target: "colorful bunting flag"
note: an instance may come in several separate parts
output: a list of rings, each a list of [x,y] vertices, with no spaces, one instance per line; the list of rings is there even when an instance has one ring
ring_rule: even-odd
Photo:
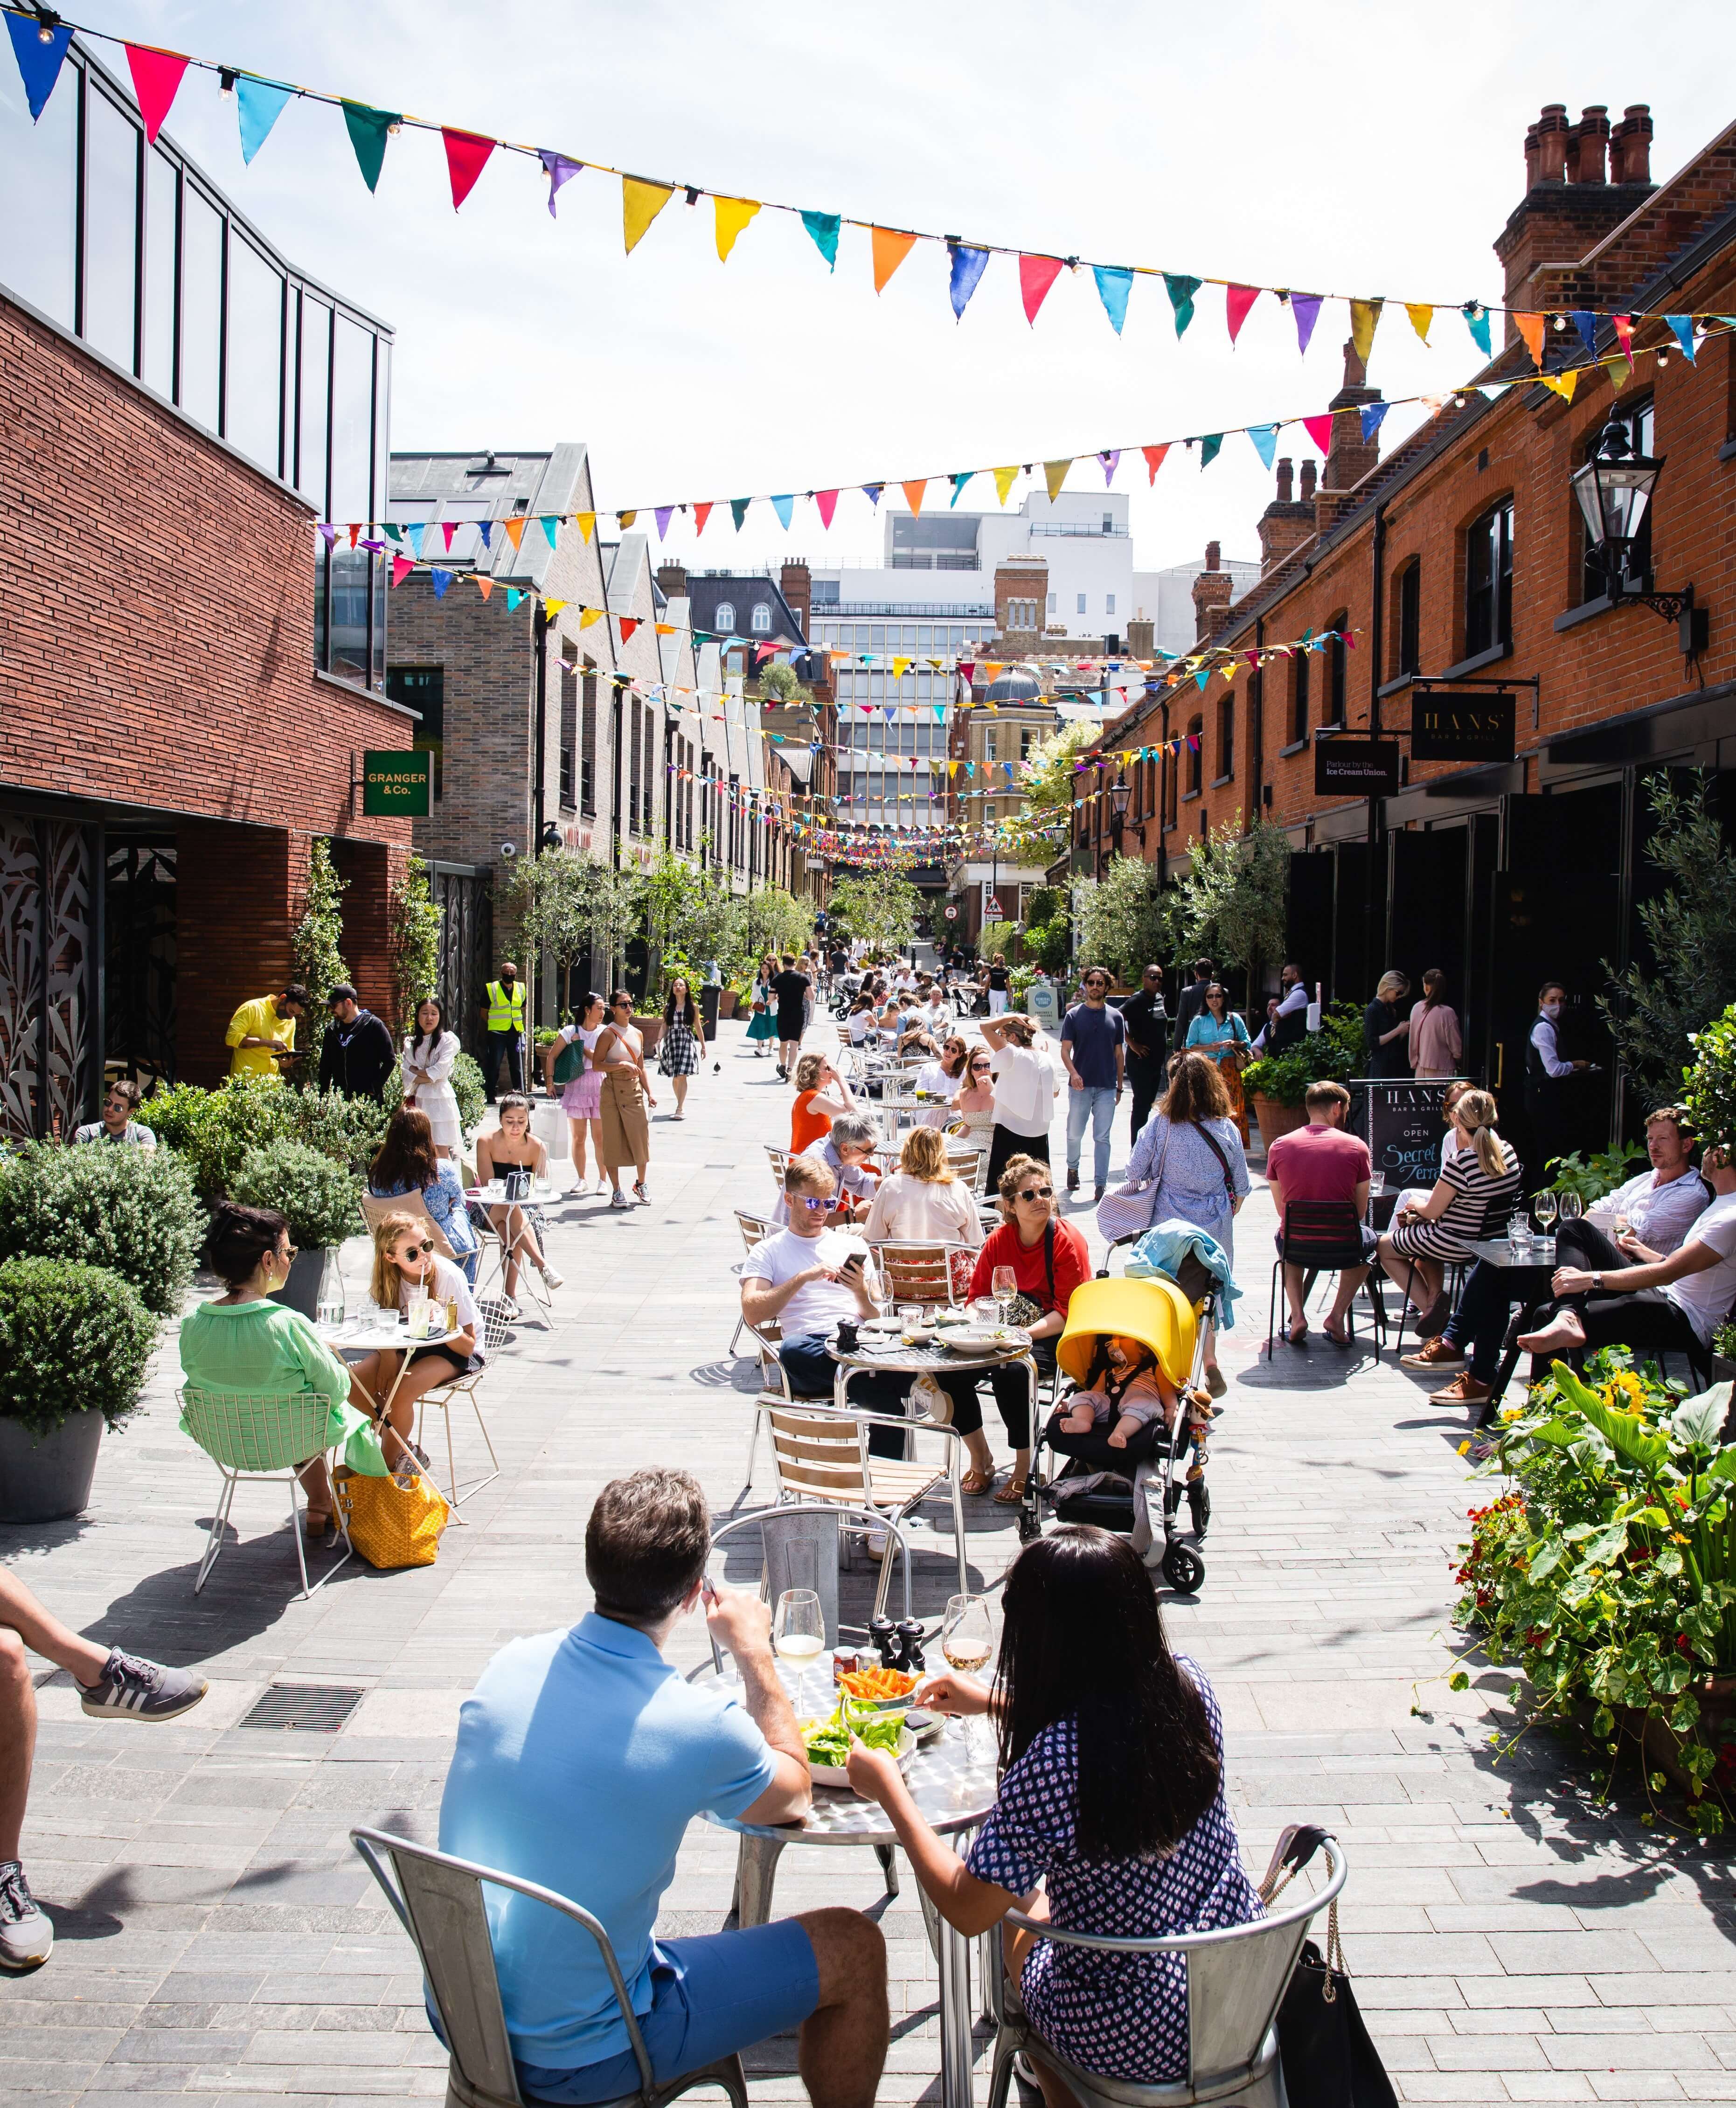
[[[1534,366],[1540,370],[1543,363],[1543,343],[1546,318],[1541,313],[1512,312],[1508,317],[1526,347]]]
[[[1544,375],[1540,376],[1542,385],[1556,393],[1566,402],[1571,403],[1578,379],[1577,369],[1569,369],[1558,375]]]
[[[494,583],[491,577],[480,574],[475,575],[475,582],[485,603],[490,598]],[[549,609],[552,612],[555,604],[548,603]]]
[[[1073,457],[1044,462],[1044,468],[1048,495],[1052,504],[1058,495],[1073,462]]]
[[[431,568],[429,575],[431,586],[436,600],[443,599],[456,574],[449,570],[438,567]]]
[[[1108,488],[1112,484],[1114,477],[1117,471],[1121,454],[1121,449],[1115,449],[1101,453],[1098,457],[1104,469],[1105,487]]]
[[[950,258],[949,298],[956,320],[961,318],[986,268],[990,252],[985,249],[949,241],[947,245]]]
[[[1406,311],[1416,334],[1426,346],[1434,312],[1433,305],[1406,304]]]
[[[829,531],[832,523],[839,493],[836,489],[816,493],[815,502],[822,520],[823,528]]]
[[[860,485],[863,494],[868,498],[871,505],[877,510],[877,505],[884,488],[883,482]]]
[[[453,521],[449,520],[440,523],[444,537],[446,551],[449,555],[457,524]]]
[[[394,588],[401,584],[404,578],[413,573],[416,568],[414,560],[395,553],[391,559],[391,580]]]
[[[485,552],[492,548],[492,535],[494,523],[487,520],[478,522],[478,529],[482,545]]]
[[[1384,303],[1382,299],[1352,300],[1350,304],[1350,314],[1351,343],[1365,367],[1371,354],[1373,340]]]
[[[621,179],[625,251],[630,254],[648,227],[674,194],[674,187],[624,175]]]
[[[596,516],[595,511],[583,511],[574,516],[580,529],[582,538],[586,543],[590,543],[595,526]]]
[[[655,515],[660,543],[665,539],[669,524],[675,508],[672,507],[655,508]]]
[[[426,529],[426,524],[412,524],[403,530],[415,556],[419,560],[422,555],[423,539]]]
[[[919,515],[926,486],[927,479],[904,481],[900,486],[913,515]]]
[[[641,625],[643,619],[623,616],[619,618],[619,629],[621,640],[624,643],[629,641],[638,628]]]
[[[1273,466],[1278,427],[1274,423],[1249,429],[1247,434],[1265,466],[1269,470]]]
[[[874,286],[877,295],[880,294],[919,238],[916,234],[875,226],[870,228],[872,261]]]
[[[1305,354],[1322,307],[1323,296],[1305,293],[1292,293],[1289,298],[1296,332],[1299,354]]]
[[[524,515],[507,519],[503,524],[505,533],[515,552],[520,549],[524,531],[529,521]]]
[[[551,218],[556,217],[556,200],[561,187],[574,176],[579,173],[583,164],[551,150],[538,150],[539,160],[549,179],[548,208]]]
[[[492,138],[442,126],[442,137],[445,151],[454,211],[461,208],[494,151],[496,142]]]
[[[1308,436],[1316,450],[1323,455],[1329,454],[1332,431],[1333,417],[1328,412],[1305,418],[1301,421]]]
[[[1624,354],[1630,354],[1631,342],[1633,333],[1633,323],[1631,316],[1617,314],[1612,318],[1613,328]]]
[[[539,516],[539,522],[551,551],[557,547],[557,520],[556,516]]]
[[[147,142],[154,143],[171,107],[189,62],[183,56],[129,43],[124,47]]]
[[[1166,291],[1172,304],[1176,336],[1179,340],[1194,318],[1193,296],[1200,289],[1202,280],[1188,276],[1164,273],[1163,277]]]
[[[719,196],[714,198],[715,245],[719,260],[726,263],[741,232],[762,209],[757,201]]]
[[[295,91],[288,86],[246,74],[237,74],[235,88],[240,142],[245,164],[250,164]]]
[[[1202,471],[1214,461],[1221,448],[1224,435],[1219,433],[1203,436],[1201,440],[1201,468]]]
[[[781,496],[773,496],[770,501],[781,525],[787,530],[791,525],[793,509],[793,494],[787,494]]]
[[[1130,268],[1093,266],[1093,277],[1100,300],[1116,334],[1122,334],[1134,274]]]
[[[992,471],[999,502],[1004,507],[1010,488],[1020,472],[1017,465],[995,467]]]
[[[1021,254],[1019,259],[1019,274],[1021,300],[1028,323],[1034,325],[1038,311],[1062,268],[1062,259],[1039,254]]]
[[[33,123],[38,120],[53,89],[70,43],[71,30],[65,23],[52,25],[23,13],[7,11],[5,18]]]
[[[1469,331],[1479,349],[1486,358],[1491,355],[1490,324],[1487,309],[1475,303],[1470,303],[1463,309]]]
[[[1594,357],[1596,350],[1596,336],[1598,318],[1594,311],[1573,311],[1571,319],[1589,356]]]
[[[1363,440],[1367,443],[1377,434],[1391,406],[1384,400],[1360,406],[1359,412]]]
[[[1169,444],[1143,447],[1141,451],[1148,469],[1149,482],[1154,485],[1157,474],[1170,449]]]
[[[737,532],[740,532],[752,501],[751,498],[742,498],[729,501],[729,506]]]
[[[1233,347],[1247,315],[1262,288],[1232,283],[1226,289],[1226,320],[1230,340]]]
[[[520,601],[525,597],[523,592],[516,589],[508,588],[506,596],[507,610],[509,614],[516,611]]]
[[[841,216],[836,214],[827,214],[804,210],[800,215],[806,230],[832,269],[835,269]]]
[[[620,512],[616,516],[620,528],[625,531],[633,525],[638,517],[637,508]]]
[[[1684,354],[1691,363],[1694,363],[1696,355],[1693,326],[1693,318],[1688,315],[1672,314],[1665,316],[1666,322],[1675,336]]]
[[[389,133],[401,125],[401,115],[344,99],[341,106],[347,131],[359,169],[371,192],[377,190]]]
[[[949,503],[950,507],[955,507],[964,489],[973,478],[975,471],[967,471],[950,475],[949,480],[952,485],[952,495]]]

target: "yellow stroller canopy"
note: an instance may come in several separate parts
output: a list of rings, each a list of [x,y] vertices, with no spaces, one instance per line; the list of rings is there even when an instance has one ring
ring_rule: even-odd
[[[1194,1310],[1178,1286],[1166,1278],[1125,1277],[1093,1279],[1081,1284],[1073,1293],[1057,1350],[1057,1365],[1079,1385],[1085,1385],[1099,1341],[1115,1335],[1137,1340],[1150,1349],[1164,1375],[1179,1390],[1190,1381],[1195,1352],[1197,1322]]]

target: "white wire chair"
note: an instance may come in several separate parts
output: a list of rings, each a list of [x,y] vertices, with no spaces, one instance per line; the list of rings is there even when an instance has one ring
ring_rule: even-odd
[[[421,1442],[421,1418],[425,1408],[436,1407],[442,1413],[449,1462],[448,1499],[455,1513],[465,1498],[471,1497],[501,1475],[501,1469],[476,1394],[486,1370],[485,1367],[453,1376],[446,1381],[432,1386],[417,1399],[418,1425],[415,1439]],[[461,1399],[469,1402],[488,1452],[491,1469],[460,1491],[457,1479],[451,1413]]]
[[[316,1583],[309,1583],[301,1526],[300,1470],[322,1457],[335,1446],[328,1439],[331,1407],[327,1399],[316,1394],[250,1394],[218,1392],[188,1386],[177,1393],[185,1430],[219,1467],[224,1482],[192,1592],[200,1594],[220,1552],[236,1489],[242,1479],[288,1483],[291,1525],[301,1580],[300,1600],[309,1600],[354,1554],[341,1512],[337,1520],[345,1552]]]

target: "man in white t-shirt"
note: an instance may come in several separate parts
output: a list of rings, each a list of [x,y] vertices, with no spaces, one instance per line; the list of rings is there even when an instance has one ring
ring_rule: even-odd
[[[1710,1345],[1714,1332],[1736,1302],[1736,1169],[1725,1150],[1708,1149],[1702,1166],[1715,1198],[1693,1224],[1687,1241],[1667,1259],[1615,1269],[1558,1267],[1551,1282],[1556,1300],[1544,1324],[1518,1338],[1519,1346],[1540,1358],[1577,1351],[1580,1348],[1621,1343],[1639,1352],[1701,1351]]]
[[[1038,1034],[1034,1021],[1025,1015],[1008,1011],[985,1021],[981,1028],[984,1039],[991,1050],[995,1119],[987,1178],[989,1191],[994,1191],[1002,1169],[1014,1155],[1024,1154],[1049,1162],[1049,1131],[1059,1085],[1053,1062],[1035,1046]]]

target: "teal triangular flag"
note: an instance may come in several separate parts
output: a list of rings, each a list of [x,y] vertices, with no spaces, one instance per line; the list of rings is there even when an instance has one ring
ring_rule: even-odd
[[[976,472],[968,471],[951,476],[950,480],[953,488],[953,493],[949,505],[954,508],[964,489]]]
[[[388,538],[395,543],[401,544],[404,538],[404,529],[399,525],[386,522],[384,531]]]
[[[1132,269],[1121,267],[1093,266],[1093,274],[1100,299],[1117,335],[1122,332],[1133,277]]]
[[[1468,328],[1478,348],[1486,358],[1491,355],[1490,326],[1488,309],[1469,305],[1463,310]]]
[[[730,508],[737,531],[740,530],[744,522],[746,516],[752,500],[745,498],[729,501]]]
[[[835,268],[841,218],[841,214],[804,211],[800,214],[803,224],[831,268]]]
[[[1203,436],[1201,440],[1201,467],[1202,471],[1215,459],[1222,445],[1224,434],[1219,433]]]
[[[389,129],[402,123],[401,115],[344,100],[341,106],[347,129],[361,172],[371,192],[376,190],[382,165]]]
[[[553,550],[557,547],[557,517],[554,516],[539,516],[539,523],[550,548]]]
[[[1162,276],[1174,310],[1176,335],[1179,340],[1193,319],[1193,295],[1199,290],[1202,282],[1196,277],[1166,273]]]
[[[269,133],[281,112],[295,92],[290,87],[240,73],[235,81],[240,141],[245,164],[250,164]]]
[[[508,588],[506,597],[508,614],[515,611],[521,601],[525,596],[521,591]]]

